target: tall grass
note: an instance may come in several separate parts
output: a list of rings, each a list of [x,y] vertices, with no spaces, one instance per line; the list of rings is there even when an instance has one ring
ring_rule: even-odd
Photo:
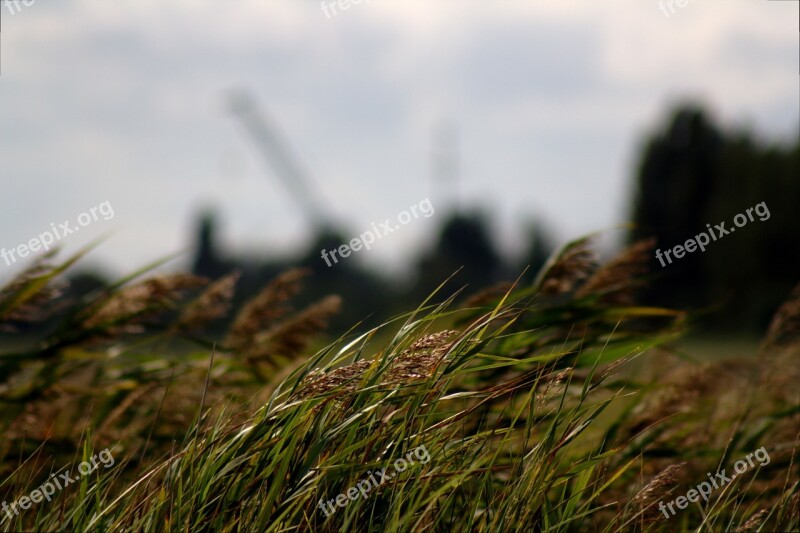
[[[58,326],[29,348],[0,356],[0,401],[11,408],[2,418],[6,475],[0,484],[0,494],[9,502],[35,488],[60,451],[84,460],[96,447],[110,445],[119,459],[115,467],[16,517],[0,516],[0,528],[93,531],[551,531],[798,530],[798,405],[796,393],[800,292],[778,312],[757,360],[696,364],[668,348],[692,321],[684,312],[635,305],[635,289],[645,281],[650,242],[636,244],[605,265],[597,266],[587,238],[570,244],[553,257],[531,286],[492,287],[466,301],[443,286],[416,309],[372,329],[330,341],[310,357],[301,356],[339,303],[333,297],[294,314],[288,303],[300,287],[302,273],[290,272],[277,279],[245,306],[216,340],[195,330],[223,317],[236,279],[231,277],[210,285],[190,277],[159,278],[128,286],[129,278],[65,311]],[[713,472],[761,446],[769,451],[771,463],[736,478],[730,485],[668,519],[658,509],[658,501],[670,502]],[[43,292],[63,270],[39,265],[0,295],[0,317],[19,322],[53,298]],[[381,469],[392,472],[397,461],[422,445],[430,456],[370,491],[324,513],[321,506]],[[52,426],[35,440],[22,431],[26,414],[46,412],[43,403],[57,398],[69,427]],[[201,291],[195,300],[181,300],[183,292]]]

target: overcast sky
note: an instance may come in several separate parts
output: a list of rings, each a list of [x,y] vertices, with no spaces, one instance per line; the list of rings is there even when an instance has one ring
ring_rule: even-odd
[[[307,246],[307,225],[300,211],[225,105],[224,94],[233,87],[247,88],[279,127],[324,197],[326,209],[355,236],[429,196],[438,215],[416,220],[358,259],[392,267],[429,240],[447,208],[455,202],[492,213],[503,249],[512,249],[526,221],[541,216],[562,240],[627,221],[632,169],[642,136],[662,121],[670,104],[688,98],[704,101],[724,125],[748,125],[770,140],[790,140],[798,134],[798,2],[739,0],[693,0],[666,16],[656,0],[445,1],[365,0],[328,18],[319,2],[291,0],[35,0],[31,6],[3,4],[0,96],[0,247],[12,248],[106,200],[113,206],[115,218],[95,222],[61,241],[68,253],[112,229],[114,235],[92,254],[92,261],[120,274],[188,246],[194,216],[202,206],[215,206],[223,216],[222,232],[234,251],[289,253]],[[460,137],[458,194],[430,186],[435,134],[445,122],[456,125]],[[17,270],[0,262],[0,279]]]

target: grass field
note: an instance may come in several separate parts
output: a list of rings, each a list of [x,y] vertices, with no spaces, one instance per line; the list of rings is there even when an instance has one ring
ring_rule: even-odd
[[[800,291],[789,296],[762,340],[681,339],[694,320],[687,312],[635,305],[649,251],[647,243],[636,244],[605,265],[594,265],[588,240],[578,240],[556,253],[531,286],[502,285],[465,298],[448,296],[446,283],[417,308],[366,332],[357,327],[337,340],[324,337],[325,324],[341,305],[333,295],[303,309],[292,309],[292,299],[302,288],[304,273],[290,270],[274,280],[220,328],[211,326],[227,317],[236,277],[210,282],[186,275],[151,277],[141,271],[78,302],[61,303],[56,286],[66,264],[38,263],[0,292],[0,323],[10,335],[0,358],[0,501],[0,531],[83,531],[794,531],[798,531],[798,484]],[[726,470],[728,477],[749,454],[744,471],[692,501],[692,490]],[[27,324],[46,319],[54,325],[32,339]],[[64,475],[81,477],[56,490],[51,481]]]

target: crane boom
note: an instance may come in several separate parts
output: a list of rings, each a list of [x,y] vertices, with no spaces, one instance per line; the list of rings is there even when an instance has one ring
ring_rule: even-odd
[[[242,90],[231,94],[229,98],[230,109],[241,121],[247,131],[254,140],[267,161],[284,184],[310,224],[318,231],[324,230],[330,227],[330,220],[317,197],[309,185],[307,177],[291,153],[287,143],[278,133],[274,125],[270,124],[261,112],[253,98],[247,93]]]

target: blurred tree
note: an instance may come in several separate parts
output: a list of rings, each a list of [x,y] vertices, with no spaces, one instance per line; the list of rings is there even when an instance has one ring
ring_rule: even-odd
[[[518,272],[521,273],[527,269],[524,279],[528,282],[533,282],[536,276],[554,250],[554,245],[544,225],[538,220],[536,220],[528,226],[528,245],[525,251],[521,262],[518,266]]]
[[[498,281],[506,274],[503,262],[493,243],[487,221],[477,213],[471,214],[454,213],[444,223],[437,245],[418,261],[416,286],[412,292],[417,300],[421,301],[434,289],[457,270],[462,269],[453,281],[452,289],[468,284],[470,292],[474,292]]]
[[[357,322],[364,321],[367,326],[376,324],[395,308],[396,300],[395,285],[383,279],[375,273],[360,267],[356,256],[327,265],[320,255],[322,250],[332,250],[347,242],[342,231],[335,229],[322,229],[312,238],[308,250],[296,258],[275,256],[264,259],[256,255],[246,254],[237,257],[225,258],[219,253],[216,218],[211,211],[205,211],[195,223],[194,254],[191,273],[213,279],[217,279],[235,270],[241,274],[233,304],[237,308],[279,274],[292,267],[303,267],[313,274],[303,281],[303,289],[292,301],[299,307],[309,305],[330,294],[338,294],[343,298],[344,304],[340,313],[331,319],[331,331],[347,330]]]
[[[800,140],[793,147],[767,146],[754,140],[747,131],[722,132],[698,105],[685,105],[674,111],[664,130],[655,134],[646,142],[637,173],[637,188],[633,204],[633,217],[637,227],[631,239],[646,235],[656,235],[661,251],[672,248],[724,221],[728,230],[735,216],[765,201],[771,217],[763,222],[757,217],[738,231],[709,244],[705,252],[695,251],[663,267],[653,258],[653,268],[660,276],[649,293],[654,303],[682,306],[720,305],[720,311],[708,322],[716,328],[733,330],[763,328],[769,317],[800,277],[800,253],[797,248],[800,237],[800,167],[798,163]]]
[[[212,279],[216,279],[226,274],[232,270],[232,266],[223,260],[216,245],[216,218],[214,214],[211,210],[206,210],[200,217],[197,223],[197,230],[194,245],[195,254],[192,266],[192,272],[198,275]]]

